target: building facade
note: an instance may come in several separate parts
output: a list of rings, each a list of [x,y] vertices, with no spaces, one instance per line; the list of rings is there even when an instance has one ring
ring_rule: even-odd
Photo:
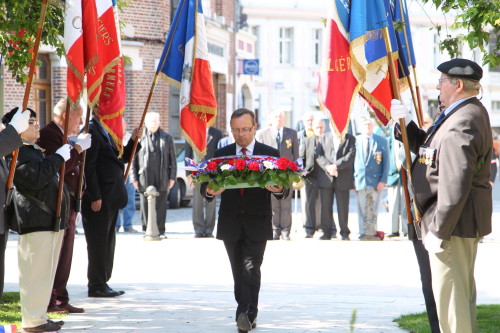
[[[132,128],[139,124],[149,95],[175,10],[180,0],[150,0],[148,1],[133,1],[118,15],[125,25],[122,31],[122,51],[127,60],[125,68],[127,96],[125,111],[125,118]],[[232,110],[234,102],[234,85],[235,15],[234,0],[201,0],[204,11],[210,62],[212,67],[215,92],[218,104],[218,116],[214,126],[224,129],[226,122],[226,111]],[[41,45],[38,58],[42,64],[37,68],[31,91],[31,95],[28,106],[34,109],[39,115],[41,127],[50,121],[52,109],[59,99],[66,96],[66,77],[67,65],[65,59],[57,56],[54,49]],[[161,116],[161,127],[170,133],[177,139],[181,139],[179,124],[179,91],[162,80],[157,81],[148,110],[159,112]],[[15,82],[8,70],[0,68],[0,115],[23,103],[24,87]]]

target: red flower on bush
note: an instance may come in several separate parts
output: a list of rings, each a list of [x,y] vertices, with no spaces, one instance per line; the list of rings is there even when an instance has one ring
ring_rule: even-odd
[[[20,38],[21,37],[24,37],[24,35],[26,31],[25,29],[21,29],[18,34]]]
[[[259,169],[259,163],[255,161],[253,161],[248,164],[248,169],[254,171],[258,171]]]
[[[244,159],[237,159],[235,162],[235,166],[237,170],[241,170],[245,169],[246,163]]]
[[[277,160],[276,164],[280,170],[286,170],[288,167],[290,163],[290,162],[287,158],[283,157],[282,157]]]
[[[217,169],[217,163],[212,161],[213,162],[209,162],[207,165],[207,169],[211,171],[213,171]]]

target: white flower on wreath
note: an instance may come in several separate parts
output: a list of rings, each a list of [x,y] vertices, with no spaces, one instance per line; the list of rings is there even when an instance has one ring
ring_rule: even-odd
[[[226,170],[230,170],[231,166],[232,165],[226,164],[222,165],[220,168],[222,171]]]
[[[263,162],[264,167],[267,169],[274,169],[274,165],[272,161],[267,161],[267,160]]]

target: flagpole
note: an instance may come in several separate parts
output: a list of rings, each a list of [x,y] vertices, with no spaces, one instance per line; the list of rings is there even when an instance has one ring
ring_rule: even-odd
[[[82,155],[81,160],[82,158],[79,168],[79,176],[77,188],[76,199],[75,211],[77,212],[81,212],[81,205],[83,193],[84,175],[86,160],[86,150],[85,150],[80,154]],[[83,131],[85,134],[88,133],[89,129],[90,113],[90,107],[91,106],[87,105],[87,109],[86,118]]]
[[[160,71],[156,71],[155,75],[146,103],[141,119],[139,124],[139,128],[142,127],[153,95],[157,82],[159,77]],[[134,137],[134,142],[129,159],[129,160],[124,176],[124,182],[126,182],[135,154],[138,144],[139,137]]]
[[[61,209],[63,197],[63,193],[65,173],[65,166],[66,162],[63,162],[60,168],[59,175],[59,181],[57,198],[55,215],[56,221],[55,232],[59,231],[60,222],[61,218]],[[64,122],[63,137],[62,141],[63,145],[67,143],[68,137],[69,118],[70,106],[70,102],[68,98],[66,101],[65,120]]]
[[[421,100],[420,89],[417,78],[416,67],[412,62],[410,50],[410,46],[408,38],[408,33],[406,27],[406,20],[405,22],[406,17],[405,13],[403,9],[403,0],[399,0],[400,7],[400,13],[403,25],[403,29],[407,54],[407,59],[408,57],[409,64],[412,68],[413,75],[415,79],[415,83],[416,97],[415,94],[410,77],[407,77],[411,91],[412,97],[417,115],[417,119],[419,123],[419,127],[422,127],[424,123],[423,118],[423,114]],[[405,9],[406,7],[406,3],[405,1]]]
[[[31,87],[34,73],[36,66],[36,61],[37,57],[43,28],[47,9],[48,4],[48,0],[42,0],[42,4],[39,23],[38,25],[34,47],[30,64],[30,68],[23,101],[22,107],[22,111],[26,110],[28,104]],[[12,152],[12,158],[6,185],[7,190],[10,191],[12,190],[14,176],[18,157],[19,149],[17,149]]]
[[[388,28],[384,27],[382,29],[388,57],[388,65],[391,81],[392,90],[394,98],[401,100],[400,90],[399,89],[398,82],[399,82],[397,77],[393,59]],[[405,118],[401,118],[399,122],[405,154],[406,160],[406,169],[408,178],[412,184],[413,182],[411,172],[411,156],[408,141]],[[420,223],[420,218],[419,213],[414,199],[415,222]],[[407,211],[411,202],[406,201],[407,207]],[[407,198],[405,194],[405,199]]]

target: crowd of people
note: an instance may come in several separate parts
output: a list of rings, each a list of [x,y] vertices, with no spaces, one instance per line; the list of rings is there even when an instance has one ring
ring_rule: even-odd
[[[413,120],[410,110],[398,100],[392,100],[391,113],[395,126],[388,131],[375,130],[375,121],[369,117],[360,118],[358,135],[326,131],[325,120],[314,113],[306,113],[303,118],[304,128],[299,132],[285,126],[285,112],[273,109],[268,115],[268,127],[257,130],[255,114],[247,109],[235,109],[230,118],[231,135],[225,136],[213,126],[207,129],[207,153],[202,160],[229,155],[264,155],[303,160],[303,186],[300,192],[303,206],[303,224],[306,238],[313,238],[317,231],[322,230],[321,241],[339,238],[343,241],[350,241],[349,216],[350,190],[356,193],[360,241],[381,241],[385,235],[378,225],[377,215],[381,201],[387,201],[390,219],[388,237],[408,236],[413,243],[420,268],[423,291],[432,332],[476,332],[474,266],[479,240],[491,231],[492,191],[499,148],[494,146],[487,112],[478,99],[482,69],[474,61],[454,59],[437,66],[441,74],[437,88],[440,92],[439,118],[433,123],[426,114],[422,130]],[[137,232],[132,226],[135,189],[141,194],[141,229],[146,232],[148,221],[148,208],[145,191],[152,184],[156,189],[156,225],[161,236],[165,237],[168,192],[174,187],[178,171],[173,137],[160,128],[160,114],[149,112],[145,120],[146,131],[139,127],[126,137],[123,154],[119,152],[113,139],[101,122],[98,105],[95,109],[87,131],[80,133],[83,108],[70,106],[63,98],[55,106],[51,122],[40,130],[34,110],[15,108],[2,117],[4,128],[0,133],[0,199],[5,206],[0,218],[0,300],[3,291],[4,255],[9,228],[19,233],[19,281],[23,330],[27,332],[58,331],[65,322],[48,320],[47,312],[82,313],[84,309],[71,305],[67,285],[71,267],[76,220],[82,218],[88,254],[88,297],[118,297],[126,292],[110,288],[108,282],[112,276],[116,235],[122,224],[126,232]],[[256,327],[262,266],[267,240],[291,240],[292,218],[290,187],[277,186],[213,191],[209,183],[191,185],[194,189],[192,217],[195,238],[214,237],[224,242],[234,278],[234,295],[237,305],[235,319],[239,332],[247,332]],[[401,135],[399,119],[404,119],[413,156],[411,174],[414,181],[410,190],[420,220],[408,225],[408,211],[404,202],[405,166],[401,157]],[[8,165],[17,156],[13,190],[7,190]],[[125,164],[132,160],[128,180],[124,182]],[[59,196],[60,170],[64,170],[64,188]],[[187,144],[185,156],[200,161]],[[335,222],[333,208],[335,197],[337,201],[338,228]],[[218,217],[215,201],[217,195],[221,196]],[[134,142],[138,142],[135,156],[131,156]],[[86,154],[84,168],[81,161],[84,150]],[[79,184],[83,171],[84,187]],[[123,216],[118,223],[120,210]]]

